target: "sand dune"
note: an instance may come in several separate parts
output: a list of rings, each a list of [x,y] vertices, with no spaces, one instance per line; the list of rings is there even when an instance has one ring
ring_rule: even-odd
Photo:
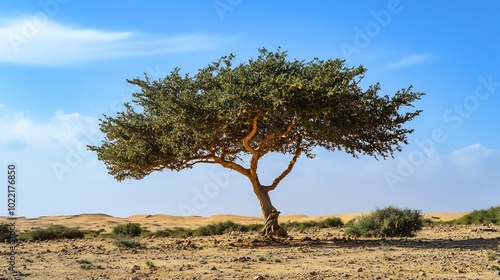
[[[84,214],[64,216],[43,216],[36,218],[27,218],[21,217],[17,219],[16,223],[19,230],[28,230],[37,227],[46,227],[53,224],[61,224],[72,227],[77,227],[83,229],[98,229],[102,228],[108,230],[117,224],[131,222],[140,224],[152,230],[156,230],[161,228],[182,227],[192,228],[217,222],[221,222],[230,220],[242,224],[263,223],[263,217],[250,217],[227,214],[223,215],[214,215],[209,217],[189,216],[175,216],[163,214],[145,215],[135,215],[123,218],[108,215],[99,213],[94,214]],[[294,221],[301,222],[313,220],[314,221],[322,220],[332,216],[339,217],[345,222],[367,213],[357,213],[355,214],[344,214],[316,216],[294,215],[281,216],[279,220],[283,222]],[[424,217],[436,220],[446,221],[458,218],[469,212],[454,212],[450,213],[442,212],[440,213],[426,213]],[[5,217],[0,217],[0,222],[5,222],[10,221]]]

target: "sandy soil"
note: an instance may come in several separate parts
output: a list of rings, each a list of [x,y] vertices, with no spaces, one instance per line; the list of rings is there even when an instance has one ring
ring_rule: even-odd
[[[303,231],[290,231],[290,238],[271,240],[263,238],[256,233],[234,233],[213,237],[163,238],[148,237],[140,239],[145,248],[137,249],[118,248],[111,238],[101,238],[39,242],[19,242],[16,246],[16,268],[25,275],[18,279],[210,279],[500,279],[500,227],[495,225],[476,226],[438,226],[426,227],[413,238],[378,239],[372,238],[350,239],[344,237],[342,229],[315,229]],[[37,227],[45,227],[51,224],[61,224],[92,230],[104,229],[109,233],[114,225],[126,222],[137,222],[151,230],[176,226],[195,227],[215,222],[231,220],[243,224],[263,222],[260,217],[243,217],[228,215],[220,215],[207,218],[199,217],[179,217],[164,215],[138,215],[125,218],[117,218],[101,214],[83,214],[74,216],[44,217],[33,219],[18,218],[17,223],[20,231]],[[1,244],[0,257],[4,259],[0,264],[0,279],[15,279],[8,271],[8,260],[11,244]],[[428,213],[426,217],[437,217],[443,220],[455,219],[465,213]],[[281,221],[319,220],[326,217],[282,216]],[[358,215],[335,215],[346,221]],[[87,262],[87,269],[81,268],[83,262]],[[0,222],[7,220],[0,217]],[[154,265],[150,267],[147,262]]]

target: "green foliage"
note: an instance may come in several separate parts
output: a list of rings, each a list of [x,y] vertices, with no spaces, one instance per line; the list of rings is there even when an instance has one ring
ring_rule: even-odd
[[[451,223],[458,224],[495,224],[500,225],[500,206],[494,206],[496,207],[491,207],[487,209],[478,210],[474,210],[474,211],[454,221]]]
[[[489,261],[491,261],[496,260],[499,255],[497,252],[493,251],[488,251],[487,250],[486,255]]]
[[[84,238],[85,234],[80,230],[76,228],[71,228],[61,225],[52,225],[46,228],[40,228],[34,229],[23,234],[18,238],[28,240],[37,240],[41,241],[45,240],[68,239],[77,239]]]
[[[321,226],[319,227],[326,228],[336,228],[344,226],[343,220],[337,217],[331,217],[321,221]]]
[[[143,248],[144,246],[141,242],[134,238],[132,238],[128,236],[118,236],[114,238],[116,239],[115,240],[114,244],[119,247],[124,248]]]
[[[85,230],[81,230],[84,234],[86,238],[94,238],[98,237],[101,233],[105,232],[105,229],[94,230],[86,229]]]
[[[303,230],[309,228],[336,228],[341,227],[344,225],[341,219],[337,217],[330,217],[326,219],[321,221],[312,221],[298,222],[294,222],[288,221],[290,222],[283,223],[279,226],[283,227],[288,230],[292,229],[299,230]]]
[[[228,221],[224,222],[216,223],[205,226],[202,226],[193,231],[193,236],[205,236],[220,235],[226,233],[233,232],[231,231],[247,232],[253,230],[259,229],[263,226],[255,225],[250,225],[248,226],[235,223],[232,221]]]
[[[99,127],[106,137],[100,146],[89,146],[107,166],[109,173],[119,180],[130,178],[140,179],[155,171],[166,169],[179,170],[189,168],[198,163],[217,163],[245,174],[245,169],[235,162],[244,156],[257,153],[250,147],[258,147],[258,159],[270,152],[313,157],[313,149],[318,146],[330,151],[342,150],[356,157],[360,154],[385,158],[402,149],[401,144],[407,144],[407,135],[413,131],[402,126],[420,114],[421,110],[411,111],[406,109],[424,94],[411,91],[411,87],[399,91],[392,95],[379,95],[380,87],[378,83],[364,90],[359,85],[366,71],[364,67],[349,67],[340,59],[321,60],[316,57],[310,61],[288,60],[286,52],[279,49],[275,52],[260,48],[258,57],[234,66],[234,55],[225,56],[198,71],[195,75],[183,75],[178,67],[164,78],[155,81],[137,78],[127,82],[140,87],[140,91],[133,94],[132,103],[126,103],[124,111],[118,112],[116,117],[104,116]]]
[[[153,234],[159,237],[176,237],[199,236],[206,236],[221,235],[225,233],[234,232],[232,231],[243,232],[258,231],[262,229],[263,226],[260,224],[254,224],[244,225],[236,223],[232,221],[227,221],[223,222],[215,223],[204,226],[201,226],[195,229],[190,229],[178,227],[170,229],[159,230]]]
[[[155,267],[154,263],[151,261],[146,261],[146,264],[149,269],[154,269]]]
[[[114,227],[113,227],[112,231],[115,236],[122,236],[135,237],[140,236],[143,230],[140,225],[141,224],[135,223],[127,223],[125,224],[121,224]]]
[[[104,269],[101,265],[97,265],[97,266],[92,264],[89,260],[84,259],[80,259],[80,260],[75,261],[80,264],[80,268],[85,270],[98,269]]]
[[[6,240],[10,240],[11,234],[11,230],[9,224],[2,222],[0,224],[0,242],[2,242]]]
[[[154,234],[155,236],[160,237],[182,237],[193,236],[193,231],[195,230],[179,227],[175,227],[171,229],[165,229],[156,231]]]
[[[382,209],[378,209],[370,214],[365,216],[360,217],[347,223],[345,229],[345,234],[349,236],[378,237],[400,237],[413,236],[414,232],[419,230],[422,228],[424,220],[420,210],[401,209],[391,206]]]

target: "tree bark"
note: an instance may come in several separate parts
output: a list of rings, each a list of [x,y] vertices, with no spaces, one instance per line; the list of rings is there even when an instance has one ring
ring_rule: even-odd
[[[274,218],[269,225],[265,222],[265,227],[263,233],[264,235],[268,235],[272,236],[274,235],[283,237],[288,235],[285,229],[279,226],[278,217],[279,213],[272,204],[269,194],[269,190],[262,186],[256,177],[252,182],[254,192],[259,200],[261,207],[262,212],[264,216],[265,221],[267,222],[270,215]],[[267,225],[269,227],[266,229]]]

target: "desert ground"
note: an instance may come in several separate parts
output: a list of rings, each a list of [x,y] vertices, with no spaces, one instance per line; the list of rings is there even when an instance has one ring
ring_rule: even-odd
[[[71,240],[17,242],[16,247],[16,267],[21,276],[12,276],[7,267],[11,244],[3,243],[0,254],[4,260],[0,263],[0,279],[169,279],[414,279],[500,279],[500,227],[495,225],[459,226],[433,225],[426,227],[411,238],[345,238],[342,228],[328,229],[311,229],[300,231],[289,231],[290,237],[282,239],[268,239],[260,236],[257,232],[249,233],[234,232],[219,236],[175,238],[167,237],[144,237],[139,240],[146,246],[138,249],[116,247],[113,239],[101,237]],[[192,227],[230,220],[240,224],[261,223],[263,218],[220,215],[209,217],[180,217],[165,215],[137,215],[125,218],[118,218],[100,214],[84,214],[72,216],[42,217],[32,219],[18,218],[16,222],[19,231],[56,224],[95,230],[103,229],[109,233],[114,225],[130,222],[138,223],[152,231],[179,226]],[[320,220],[329,216],[313,217],[295,215],[280,217],[281,222],[292,221]],[[455,219],[466,213],[427,213],[426,217],[437,217],[443,220]],[[360,214],[333,215],[341,218],[346,222]],[[6,222],[7,218],[0,218],[0,222]],[[82,263],[87,264],[86,269],[82,268]]]

